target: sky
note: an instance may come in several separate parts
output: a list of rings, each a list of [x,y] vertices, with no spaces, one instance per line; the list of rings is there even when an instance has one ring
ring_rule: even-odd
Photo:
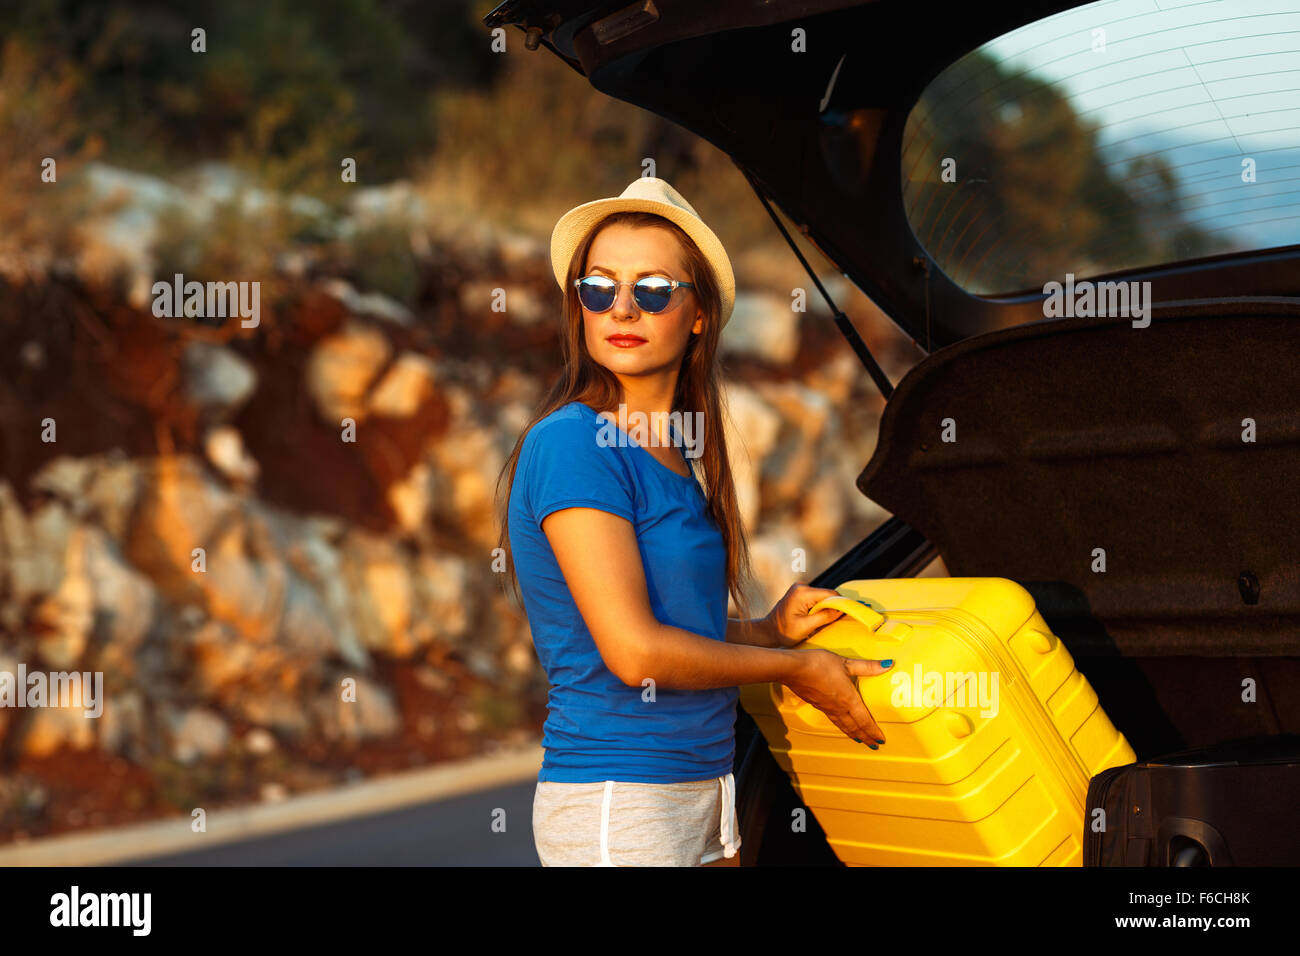
[[[1208,230],[1225,231],[1243,249],[1300,243],[1300,0],[1100,0],[1034,23],[988,43],[984,49],[1008,65],[1029,71],[1066,91],[1080,116],[1099,127],[1100,142],[1115,157],[1156,153],[1172,166],[1192,210],[1188,218]],[[1243,183],[1243,159],[1254,160],[1255,183]]]

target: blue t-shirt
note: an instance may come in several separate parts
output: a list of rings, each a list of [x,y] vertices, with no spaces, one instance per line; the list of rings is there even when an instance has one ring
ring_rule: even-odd
[[[643,700],[644,688],[626,685],[608,669],[571,595],[540,522],[552,512],[568,507],[589,507],[619,515],[634,524],[652,611],[659,622],[724,642],[727,623],[726,551],[722,534],[709,513],[704,492],[696,479],[673,472],[614,424],[609,424],[585,403],[571,402],[543,418],[529,431],[522,446],[509,501],[509,540],[533,640],[550,684],[540,781],[579,782],[619,781],[656,783],[704,780],[732,772],[738,687],[697,690],[655,687],[655,700]],[[597,441],[602,430],[616,442]]]

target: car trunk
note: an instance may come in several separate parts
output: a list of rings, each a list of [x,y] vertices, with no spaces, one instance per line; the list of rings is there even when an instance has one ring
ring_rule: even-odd
[[[485,21],[537,27],[541,41],[607,94],[663,115],[727,151],[757,187],[848,277],[930,354],[899,383],[884,412],[877,450],[858,481],[860,490],[930,540],[953,575],[1008,577],[1028,587],[1140,758],[1243,736],[1300,732],[1300,617],[1300,379],[1300,249],[1293,248],[1129,271],[1122,279],[1150,282],[1151,324],[1143,329],[1126,320],[1064,319],[1044,322],[1041,295],[968,295],[933,265],[908,224],[902,200],[901,149],[908,113],[930,80],[957,58],[986,41],[1073,4],[1023,2],[953,8],[940,17],[918,4],[721,0],[705,5],[669,0],[627,5],[511,0]],[[915,573],[919,551],[895,521],[886,532],[902,561],[893,573]],[[845,556],[818,583],[861,577],[853,556]],[[804,29],[807,53],[792,53],[794,28]]]
[[[1071,650],[1114,719],[1142,756],[1236,737],[1300,731],[1300,707],[1290,690],[1299,685],[1300,583],[1300,414],[1300,302],[1194,302],[1156,310],[1147,329],[1112,320],[1070,319],[1030,325],[972,338],[930,356],[907,375],[885,409],[876,452],[858,479],[858,488],[928,537],[954,576],[1000,576],[1018,581],[1032,593],[1044,617]]]

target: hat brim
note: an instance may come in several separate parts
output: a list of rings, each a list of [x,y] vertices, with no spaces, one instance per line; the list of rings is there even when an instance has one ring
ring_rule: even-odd
[[[553,270],[558,284],[564,292],[568,269],[575,251],[593,227],[611,213],[627,211],[644,211],[662,216],[680,227],[695,243],[712,267],[720,293],[721,305],[720,320],[723,327],[729,321],[734,307],[735,281],[730,260],[720,240],[706,224],[686,210],[671,203],[634,197],[612,197],[584,203],[568,211],[557,222],[551,238],[551,255]]]

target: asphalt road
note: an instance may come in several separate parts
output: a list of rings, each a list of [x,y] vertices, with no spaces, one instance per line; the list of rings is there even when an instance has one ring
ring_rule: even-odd
[[[539,866],[531,829],[532,802],[537,781],[527,781],[354,819],[239,842],[225,843],[207,849],[134,861],[125,866],[326,866]],[[493,819],[504,819],[504,832],[494,832]]]

